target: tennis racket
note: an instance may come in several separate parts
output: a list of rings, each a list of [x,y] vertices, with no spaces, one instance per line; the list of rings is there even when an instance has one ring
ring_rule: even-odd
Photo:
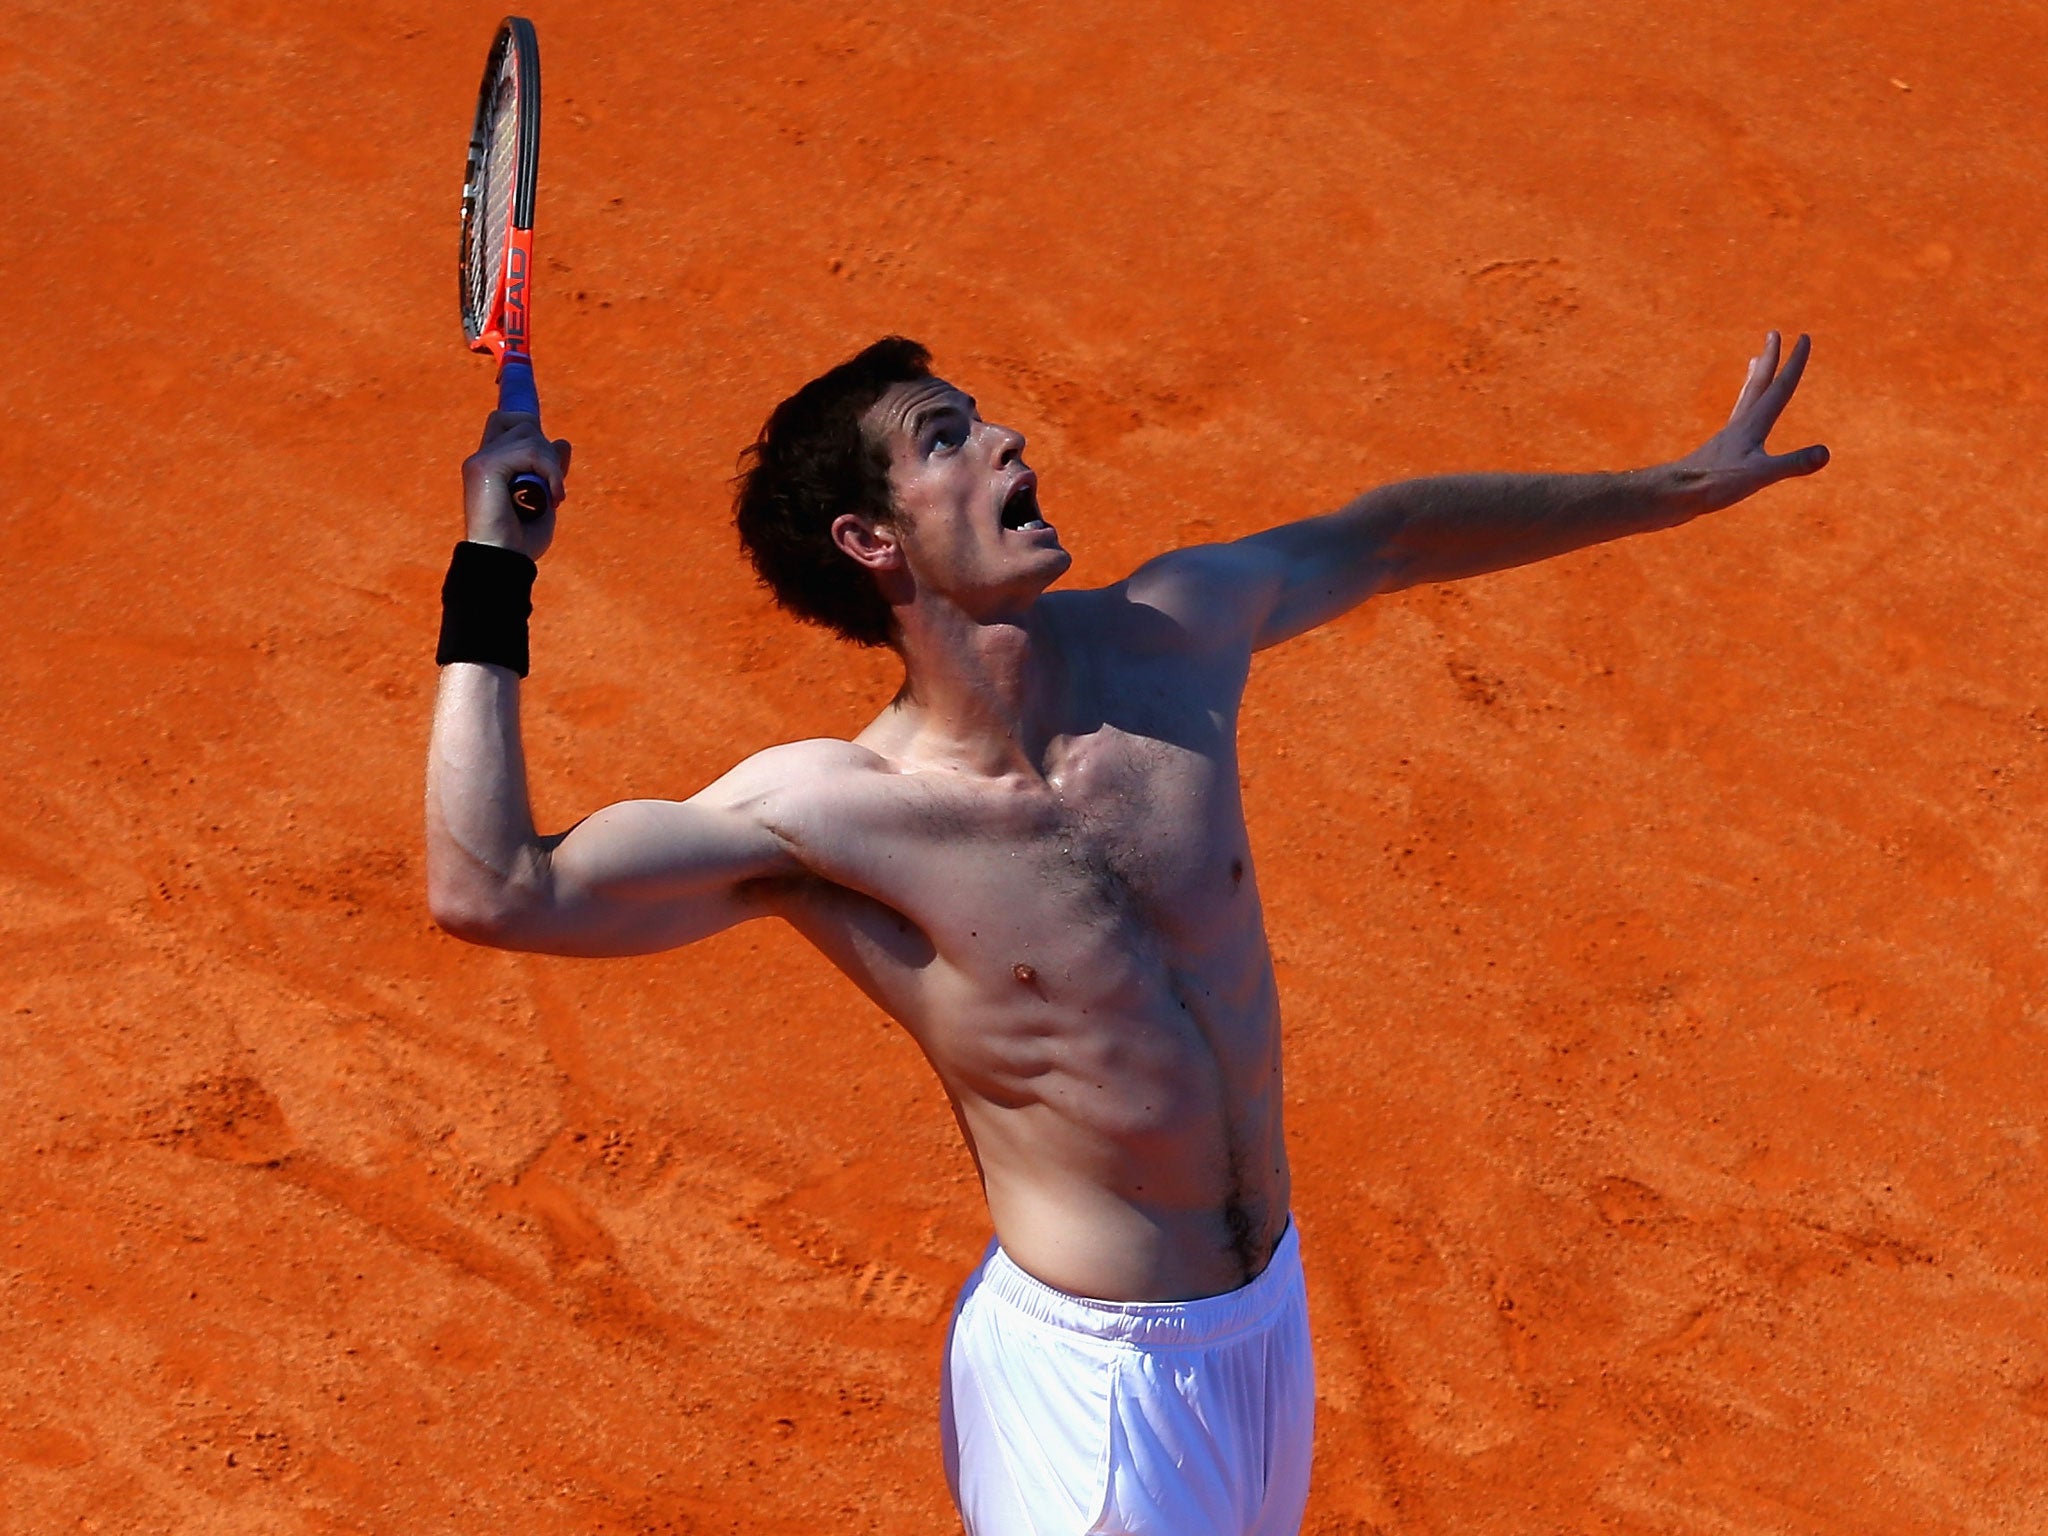
[[[498,363],[499,410],[540,415],[530,350],[532,243],[540,117],[539,57],[536,31],[528,19],[505,17],[493,41],[481,85],[466,166],[461,218],[460,287],[464,333],[472,350],[491,354]],[[546,515],[551,501],[546,481],[531,472],[514,476],[509,491],[519,517],[530,522]]]

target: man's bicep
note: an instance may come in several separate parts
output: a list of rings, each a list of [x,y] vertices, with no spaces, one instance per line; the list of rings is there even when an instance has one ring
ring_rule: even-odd
[[[794,865],[785,847],[758,817],[741,808],[692,801],[625,801],[603,808],[553,840],[549,855],[552,877],[562,890],[590,899],[657,901],[784,871]]]
[[[517,947],[581,954],[641,953],[675,947],[707,936],[757,913],[741,897],[746,882],[796,871],[796,860],[751,803],[699,796],[688,801],[631,800],[603,808],[561,835],[542,840],[535,902],[530,906]]]
[[[694,942],[756,914],[739,898],[745,881],[777,873],[794,864],[786,850],[764,826],[731,809],[686,802],[636,801],[605,807],[556,838],[543,839],[539,898],[529,909],[512,946],[565,954],[610,955],[654,952]]]

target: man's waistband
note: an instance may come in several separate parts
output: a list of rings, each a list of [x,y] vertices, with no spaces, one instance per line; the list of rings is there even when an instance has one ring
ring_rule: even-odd
[[[1263,1326],[1302,1292],[1303,1280],[1296,1228],[1291,1218],[1268,1264],[1259,1276],[1240,1288],[1213,1297],[1167,1302],[1119,1302],[1075,1296],[1048,1285],[1020,1269],[999,1245],[993,1243],[971,1288],[991,1296],[1038,1322],[1091,1337],[1156,1347],[1207,1345]]]

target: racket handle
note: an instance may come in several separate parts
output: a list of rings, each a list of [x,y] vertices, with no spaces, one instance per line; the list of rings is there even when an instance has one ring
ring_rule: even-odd
[[[522,522],[531,523],[545,516],[549,510],[551,498],[547,483],[539,476],[530,472],[522,472],[515,475],[510,482],[509,492],[515,511]]]
[[[500,410],[539,416],[539,402],[530,360],[522,355],[508,353],[503,360],[498,377]],[[509,489],[515,510],[523,522],[534,522],[548,513],[551,498],[546,480],[530,472],[521,472],[513,477]]]

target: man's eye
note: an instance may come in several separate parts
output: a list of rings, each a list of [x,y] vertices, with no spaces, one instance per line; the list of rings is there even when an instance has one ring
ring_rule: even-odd
[[[934,446],[944,448],[957,448],[965,442],[967,434],[964,424],[954,423],[939,427],[934,434]]]

